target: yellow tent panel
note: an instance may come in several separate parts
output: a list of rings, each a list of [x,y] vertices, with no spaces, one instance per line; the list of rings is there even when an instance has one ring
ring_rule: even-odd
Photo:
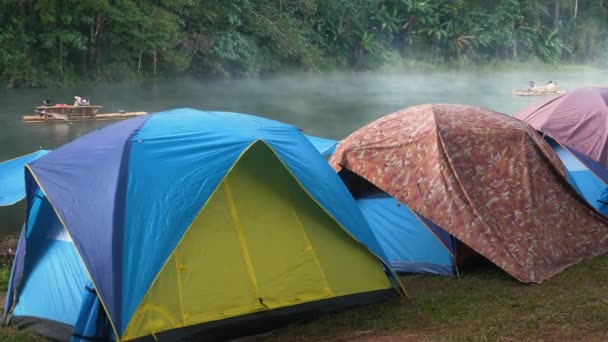
[[[219,320],[231,317],[346,295],[391,288],[389,282],[375,256],[348,235],[302,188],[289,171],[267,145],[258,141],[252,145],[236,163],[195,219],[155,280],[128,325],[123,338],[130,339],[177,328]]]

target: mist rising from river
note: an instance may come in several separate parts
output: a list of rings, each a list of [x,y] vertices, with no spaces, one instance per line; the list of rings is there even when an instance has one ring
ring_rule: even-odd
[[[60,89],[32,89],[0,90],[0,162],[41,148],[52,149],[111,122],[57,123],[23,123],[20,116],[31,113],[47,97],[58,103],[71,103],[75,95],[89,98],[93,104],[104,105],[103,111],[146,111],[150,112],[187,107],[205,110],[231,111],[254,114],[283,121],[301,127],[306,133],[340,140],[358,128],[379,117],[409,106],[425,103],[457,103],[484,106],[510,115],[536,101],[541,101],[543,97],[519,97],[511,95],[511,90],[525,86],[530,79],[543,86],[551,79],[566,90],[586,86],[608,86],[608,71],[578,68],[571,71],[516,70],[492,72],[427,72],[423,71],[377,72],[281,75],[261,79],[217,81],[201,81],[188,78],[124,83]],[[23,222],[24,205],[0,209],[0,231],[17,231]]]

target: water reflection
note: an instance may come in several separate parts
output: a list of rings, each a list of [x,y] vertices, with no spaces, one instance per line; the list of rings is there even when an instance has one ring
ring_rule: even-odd
[[[53,137],[55,141],[67,141],[69,136],[70,127],[70,123],[57,123],[50,126],[52,127]]]

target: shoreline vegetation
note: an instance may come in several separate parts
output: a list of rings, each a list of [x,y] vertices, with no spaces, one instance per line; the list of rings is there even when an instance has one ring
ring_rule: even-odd
[[[608,74],[608,68],[602,68],[590,65],[580,64],[552,64],[525,62],[497,61],[491,64],[479,65],[460,65],[456,66],[447,64],[437,65],[419,61],[403,60],[398,63],[386,64],[375,69],[361,70],[356,70],[344,68],[310,71],[305,71],[292,68],[280,71],[255,75],[234,77],[226,79],[222,78],[196,78],[186,73],[170,75],[159,75],[152,77],[143,77],[128,78],[117,81],[110,81],[101,79],[95,80],[81,80],[67,83],[44,86],[16,88],[8,87],[8,89],[41,89],[54,87],[59,88],[68,88],[102,86],[107,86],[115,84],[138,84],[138,82],[172,80],[191,80],[199,82],[229,80],[233,81],[251,79],[263,80],[278,77],[310,77],[339,75],[343,73],[355,73],[381,75],[394,74],[426,74],[435,73],[474,74],[478,73],[484,76],[494,73],[528,72],[577,73],[581,75],[603,73]],[[522,78],[521,84],[522,88],[527,84],[528,78]],[[603,84],[588,84],[588,86],[600,86]],[[0,78],[0,89],[2,83],[7,81]]]
[[[453,0],[333,0],[274,0],[140,1],[128,0],[117,2],[88,0],[75,3],[64,1],[7,1],[0,12],[0,86],[13,88],[72,86],[87,83],[169,78],[186,75],[201,79],[224,79],[257,77],[288,72],[326,72],[335,70],[436,69],[497,69],[526,65],[559,68],[561,64],[608,68],[608,2],[601,0],[501,0],[495,1]]]
[[[345,67],[335,67],[318,70],[304,70],[293,68],[244,76],[244,75],[227,78],[221,78],[209,76],[205,77],[196,77],[186,72],[170,75],[166,74],[153,76],[137,75],[132,78],[123,78],[119,80],[92,79],[84,79],[58,84],[53,83],[43,86],[5,87],[9,89],[18,89],[22,88],[29,89],[57,87],[61,88],[85,86],[107,85],[119,83],[123,83],[180,79],[189,79],[202,82],[210,81],[254,79],[261,80],[289,76],[324,76],[345,73],[380,74],[401,73],[405,74],[414,73],[443,73],[447,72],[460,73],[478,73],[482,74],[506,72],[532,72],[581,73],[608,73],[608,67],[601,67],[585,64],[550,64],[538,62],[510,61],[494,61],[490,63],[481,65],[467,64],[434,64],[422,61],[409,60],[400,58],[373,69],[363,69],[359,70]],[[7,84],[8,80],[0,78],[0,87]],[[527,79],[522,79],[522,86],[526,85]]]

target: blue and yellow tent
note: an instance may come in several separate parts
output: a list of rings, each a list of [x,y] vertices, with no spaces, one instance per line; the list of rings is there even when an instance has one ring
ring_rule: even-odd
[[[26,166],[27,217],[17,250],[5,308],[5,322],[34,329],[44,335],[59,339],[84,340],[94,338],[128,340],[143,338],[174,340],[180,336],[203,332],[207,337],[250,334],[300,315],[328,311],[385,299],[404,292],[385,261],[385,255],[345,186],[327,163],[297,128],[267,119],[240,114],[180,109],[126,120],[91,133],[52,152]]]

